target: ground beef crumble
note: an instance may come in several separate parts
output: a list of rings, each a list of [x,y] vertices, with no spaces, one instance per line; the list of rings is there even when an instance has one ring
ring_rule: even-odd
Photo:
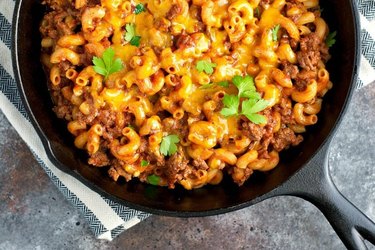
[[[311,33],[307,35],[302,37],[301,36],[300,45],[300,51],[297,52],[297,59],[300,67],[306,70],[311,71],[315,71],[318,63],[321,58],[320,53],[320,46],[321,42],[318,36],[314,33]]]
[[[167,159],[165,163],[165,167],[163,168],[165,176],[166,176],[168,181],[168,185],[170,188],[174,188],[175,183],[180,180],[181,180],[191,174],[191,168],[188,167],[188,162],[189,162],[186,158],[184,153],[182,152],[182,148],[180,148],[178,152],[174,154]]]
[[[273,149],[279,152],[284,149],[288,148],[290,145],[295,146],[302,142],[303,139],[301,135],[296,135],[292,129],[288,128],[281,128],[275,135],[271,143],[273,147]]]

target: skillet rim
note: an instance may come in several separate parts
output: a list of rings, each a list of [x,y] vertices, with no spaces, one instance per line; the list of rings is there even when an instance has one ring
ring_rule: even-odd
[[[235,211],[250,206],[268,198],[272,197],[271,193],[287,182],[300,171],[326,146],[328,146],[332,138],[336,132],[346,112],[356,87],[355,83],[358,77],[358,72],[360,63],[360,47],[361,41],[360,30],[361,32],[358,8],[357,4],[355,0],[349,0],[351,5],[351,10],[353,14],[353,18],[354,32],[355,36],[354,41],[355,45],[353,66],[351,75],[350,86],[347,92],[345,99],[338,116],[326,137],[314,153],[309,156],[305,163],[300,166],[296,171],[286,178],[286,180],[277,185],[269,191],[250,200],[237,204],[222,208],[218,208],[202,211],[181,211],[163,210],[159,208],[153,208],[124,200],[117,197],[107,192],[75,171],[66,166],[55,157],[49,140],[40,127],[30,107],[28,100],[26,96],[21,78],[21,71],[19,66],[18,49],[18,33],[20,11],[24,0],[16,0],[12,23],[12,42],[11,53],[14,76],[20,95],[21,100],[30,121],[42,143],[48,158],[57,168],[76,179],[93,191],[104,197],[127,207],[145,212],[158,215],[178,217],[199,217],[216,215]]]

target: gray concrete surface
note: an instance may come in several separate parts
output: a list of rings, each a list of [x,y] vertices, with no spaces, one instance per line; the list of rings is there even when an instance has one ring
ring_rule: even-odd
[[[0,249],[148,249],[152,248],[161,249],[344,249],[343,245],[325,218],[314,206],[303,200],[291,197],[281,197],[272,199],[242,210],[218,216],[186,219],[153,216],[123,233],[111,242],[101,241],[94,238],[84,219],[59,192],[33,158],[27,147],[0,111]],[[356,92],[347,114],[339,131],[333,141],[330,154],[331,173],[336,184],[343,194],[375,221],[375,83]],[[369,245],[370,249],[375,249],[375,247]]]

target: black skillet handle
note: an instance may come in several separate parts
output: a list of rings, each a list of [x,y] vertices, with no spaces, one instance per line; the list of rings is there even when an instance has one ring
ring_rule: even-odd
[[[340,193],[332,181],[328,168],[328,143],[327,143],[310,162],[275,192],[280,194],[296,196],[304,199],[314,204],[323,213],[345,245],[349,249],[367,249],[363,240],[365,239],[375,245],[375,224],[364,214]]]

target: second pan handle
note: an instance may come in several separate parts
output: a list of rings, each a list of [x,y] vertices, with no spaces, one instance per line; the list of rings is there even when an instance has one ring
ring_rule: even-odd
[[[308,164],[304,167],[280,187],[276,191],[275,195],[290,195],[302,198],[314,204],[325,216],[345,245],[349,249],[367,249],[363,239],[365,239],[375,245],[375,224],[354,205],[343,196],[338,190],[334,184],[329,173],[328,162],[328,142]]]

